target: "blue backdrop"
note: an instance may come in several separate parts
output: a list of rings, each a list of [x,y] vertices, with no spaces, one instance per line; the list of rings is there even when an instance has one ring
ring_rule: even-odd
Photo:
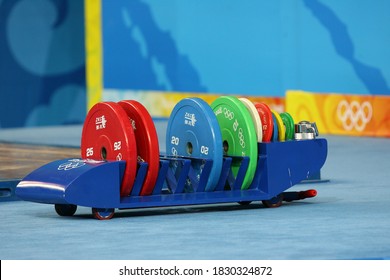
[[[299,89],[311,91],[363,94],[389,94],[390,62],[390,0],[349,0],[345,1],[331,0],[280,0],[266,1],[248,0],[244,1],[230,0],[199,1],[193,0],[123,0],[117,1],[103,0],[104,83],[106,89],[138,89],[206,92],[278,96],[283,96],[287,89]]]
[[[275,0],[271,1],[203,0],[101,0],[103,8],[102,20],[103,24],[104,86],[109,89],[155,90],[276,96],[283,96],[287,89],[301,89],[306,91],[363,94],[390,94],[389,84],[390,76],[390,0]],[[9,127],[82,123],[86,112],[84,32],[84,2],[77,0],[0,0],[0,127]]]
[[[83,1],[67,0],[0,0],[0,127],[13,127],[80,123],[84,120],[86,108],[84,34],[84,8]]]

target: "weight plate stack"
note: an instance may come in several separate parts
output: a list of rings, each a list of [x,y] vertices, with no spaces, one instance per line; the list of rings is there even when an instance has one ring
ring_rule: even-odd
[[[191,157],[205,159],[209,159],[213,161],[211,171],[205,189],[207,191],[212,191],[216,187],[221,173],[223,160],[222,141],[222,137],[218,121],[214,113],[208,103],[199,98],[185,98],[177,103],[173,109],[168,121],[166,140],[166,151],[168,155]],[[199,177],[202,171],[203,165],[196,164],[192,166]],[[187,180],[186,190],[190,192],[195,191]]]
[[[140,162],[144,162],[148,163],[148,170],[141,190],[140,195],[150,195],[153,191],[159,172],[159,144],[157,132],[151,116],[145,107],[140,103],[134,100],[123,100],[118,103],[126,112],[135,135],[137,150],[137,160]]]
[[[104,160],[121,160],[126,161],[125,169],[120,189],[120,196],[128,196],[132,189],[135,180],[137,167],[137,151],[135,135],[132,126],[124,109],[118,104],[114,102],[101,102],[94,105],[89,111],[83,125],[81,140],[81,156],[83,159]]]
[[[284,112],[280,114],[280,118],[281,117],[286,129],[286,140],[294,140],[295,129],[295,125],[294,121],[292,117],[289,113],[285,112]]]
[[[258,102],[254,103],[260,117],[262,124],[263,140],[262,138],[263,142],[269,142],[272,140],[274,121],[273,123],[273,118],[271,110],[266,103],[256,103]]]
[[[247,171],[242,184],[241,189],[248,189],[252,181],[256,171],[258,154],[257,141],[257,137],[254,124],[251,116],[245,105],[236,97],[232,96],[221,96],[212,102],[211,106],[217,118],[222,134],[224,153],[228,156],[245,156],[249,157],[249,163]],[[240,167],[240,164],[233,164],[232,167],[233,174],[236,176]]]
[[[263,138],[262,123],[259,114],[255,106],[249,99],[245,98],[239,98],[239,99],[247,108],[252,118],[254,124],[257,137],[257,142],[261,143]]]
[[[271,110],[272,113],[274,117],[274,131],[276,130],[278,131],[277,135],[273,135],[277,138],[275,141],[285,141],[286,128],[285,127],[281,117],[280,117],[279,113],[273,110]],[[275,127],[276,125],[276,129]]]

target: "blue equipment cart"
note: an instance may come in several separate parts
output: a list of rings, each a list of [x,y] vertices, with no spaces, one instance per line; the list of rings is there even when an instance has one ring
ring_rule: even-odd
[[[241,204],[248,204],[253,201],[262,201],[266,207],[276,207],[281,205],[282,201],[291,201],[315,196],[317,191],[313,190],[298,192],[286,192],[289,188],[314,174],[319,172],[326,160],[327,154],[327,139],[318,138],[309,140],[294,140],[282,142],[258,143],[259,151],[255,176],[249,188],[241,191],[241,186],[248,167],[249,157],[224,157],[222,171],[217,185],[213,191],[204,191],[213,162],[209,160],[186,157],[160,157],[160,168],[158,177],[152,195],[141,196],[140,192],[148,167],[148,163],[138,163],[137,175],[130,195],[125,197],[120,197],[120,187],[126,162],[122,161],[96,161],[80,159],[65,159],[52,162],[37,169],[25,177],[17,186],[15,192],[17,196],[24,200],[41,203],[54,204],[57,213],[62,216],[71,216],[76,212],[77,206],[91,207],[93,216],[98,219],[108,219],[112,218],[116,209],[126,209],[155,207],[208,204],[237,202]],[[237,163],[241,165],[237,174],[233,175],[230,167]],[[201,174],[193,172],[195,166],[203,168]]]

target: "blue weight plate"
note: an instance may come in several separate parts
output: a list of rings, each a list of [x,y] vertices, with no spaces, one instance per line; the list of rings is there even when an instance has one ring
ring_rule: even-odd
[[[209,159],[213,161],[211,171],[205,189],[207,191],[213,191],[217,184],[221,173],[223,160],[222,137],[219,125],[216,117],[210,106],[203,100],[199,98],[185,98],[176,104],[169,118],[166,137],[166,151],[168,155],[181,156]],[[199,176],[202,171],[202,166],[193,166]]]
[[[279,133],[277,124],[277,120],[274,114],[275,113],[272,113],[273,121],[273,129],[272,140],[273,142],[277,142],[278,140],[279,134],[277,133]]]

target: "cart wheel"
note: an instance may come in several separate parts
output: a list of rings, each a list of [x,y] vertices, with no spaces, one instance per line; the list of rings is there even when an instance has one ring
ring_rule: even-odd
[[[75,213],[77,209],[77,205],[69,204],[55,204],[55,210],[58,215],[63,216],[73,216]]]
[[[239,201],[238,203],[241,205],[245,206],[250,204],[252,201]]]
[[[280,194],[274,197],[269,200],[263,200],[262,202],[265,207],[270,208],[274,208],[282,206],[283,196],[284,195]]]
[[[92,213],[94,217],[95,218],[101,220],[108,220],[112,218],[114,216],[115,210],[114,208],[92,208]]]

